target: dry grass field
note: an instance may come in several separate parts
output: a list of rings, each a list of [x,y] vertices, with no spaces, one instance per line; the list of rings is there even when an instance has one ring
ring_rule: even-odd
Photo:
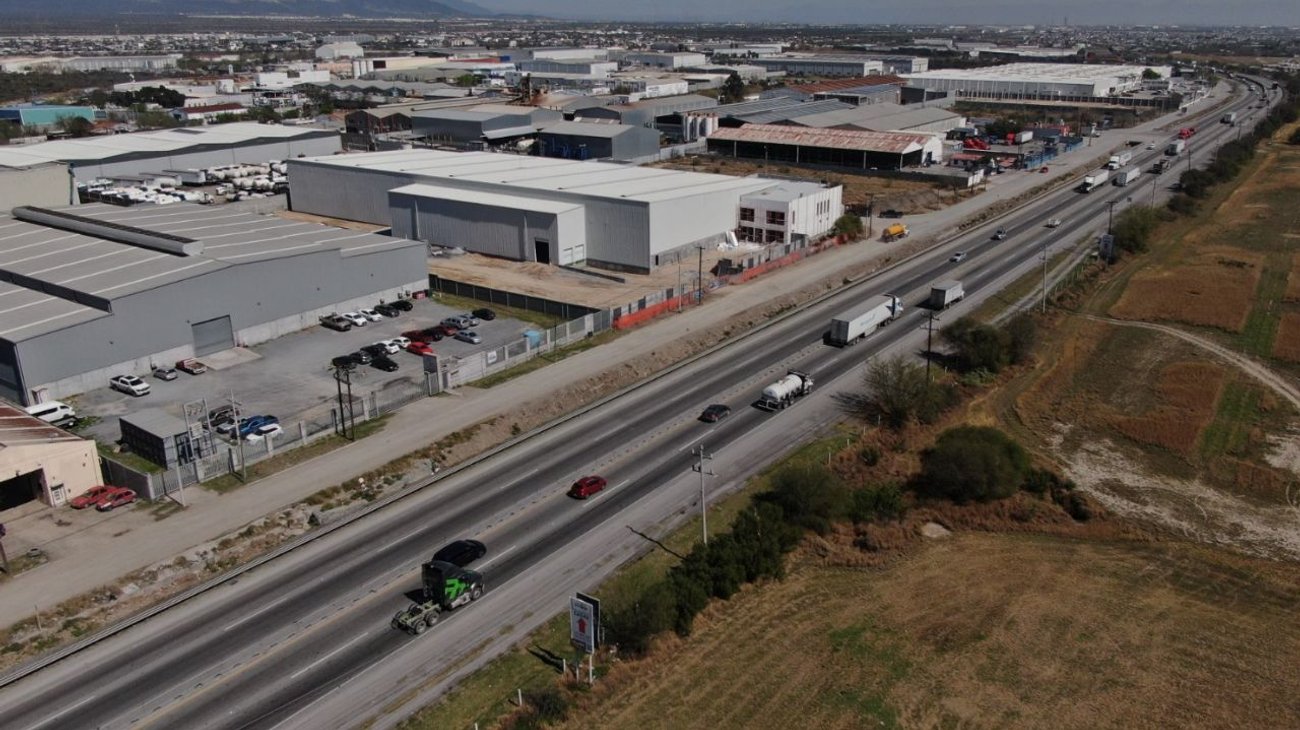
[[[1292,618],[1300,603],[1300,566],[1239,557],[1186,544],[1078,540],[1063,537],[961,533],[926,545],[879,569],[834,566],[820,560],[795,564],[787,580],[744,592],[705,611],[687,643],[669,636],[651,659],[617,665],[562,728],[783,728],[948,727],[993,728],[1294,727],[1300,724],[1300,629]]]
[[[1114,424],[1117,430],[1134,441],[1169,450],[1188,457],[1195,451],[1199,436],[1214,416],[1226,373],[1222,367],[1205,361],[1193,362],[1182,361],[1170,364],[1163,368],[1153,383],[1159,402],[1156,406],[1140,414],[1115,413]]]
[[[1288,282],[1286,292],[1284,297],[1284,301],[1292,303],[1300,303],[1300,253],[1293,255],[1291,269],[1288,276]],[[1300,232],[1292,234],[1297,246],[1300,246]]]
[[[1278,333],[1274,343],[1273,356],[1279,359],[1295,363],[1300,363],[1300,312],[1288,312],[1282,317]]]
[[[1132,277],[1119,300],[1109,311],[1112,316],[1123,319],[1174,322],[1219,329],[1230,332],[1241,332],[1251,311],[1264,257],[1236,249],[1220,248],[1202,251],[1185,261],[1167,268],[1154,268],[1139,272]]]

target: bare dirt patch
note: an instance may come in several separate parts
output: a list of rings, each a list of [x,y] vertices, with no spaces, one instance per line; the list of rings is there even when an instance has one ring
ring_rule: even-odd
[[[1300,363],[1300,313],[1294,312],[1288,312],[1283,314],[1280,321],[1278,333],[1275,339],[1272,354],[1276,358],[1292,362]]]
[[[1235,249],[1203,250],[1182,264],[1169,268],[1155,268],[1138,272],[1133,276],[1120,299],[1110,310],[1111,316],[1123,319],[1178,322],[1215,328],[1231,332],[1241,332],[1254,302],[1254,293],[1262,271],[1263,256]]]
[[[1293,255],[1291,269],[1288,275],[1287,289],[1283,299],[1286,302],[1300,302],[1300,253]],[[1285,238],[1300,238],[1300,234],[1283,234]]]

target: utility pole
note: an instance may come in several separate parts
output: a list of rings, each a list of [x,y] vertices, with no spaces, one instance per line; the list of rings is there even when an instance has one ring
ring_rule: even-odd
[[[929,309],[927,319],[927,347],[926,368],[927,382],[931,382],[932,378],[932,369],[934,357],[933,343],[934,325],[935,321],[939,319],[933,309]]]
[[[705,460],[711,461],[713,457],[705,452],[705,446],[701,443],[697,449],[693,451],[697,457],[697,463],[692,466],[692,470],[700,474],[700,502],[702,526],[702,541],[706,546],[708,542],[707,517],[707,508],[705,486],[705,477],[717,476],[711,471],[706,469]]]
[[[869,203],[867,211],[868,225],[868,240],[874,237],[873,225],[874,211],[874,201],[875,193],[870,193]]]
[[[243,434],[240,433],[240,425],[241,421],[240,404],[236,401],[232,390],[230,393],[230,403],[234,425],[233,430],[233,434],[238,444],[240,467],[240,481],[246,481],[246,465]]]
[[[697,245],[698,255],[697,281],[696,284],[696,297],[697,304],[702,303],[702,284],[703,280],[702,275],[702,257],[704,246],[702,245]]]
[[[355,417],[352,393],[351,374],[352,370],[351,366],[336,365],[334,374],[336,382],[339,421],[336,430],[338,434],[350,440],[355,440]],[[344,399],[344,386],[346,386],[346,403]]]
[[[1043,247],[1041,254],[1042,262],[1042,274],[1043,272],[1042,287],[1041,312],[1046,313],[1048,280],[1047,282],[1048,247],[1045,241]]]
[[[1108,235],[1112,234],[1113,224],[1113,210],[1115,205],[1118,201],[1113,200],[1108,202],[1108,224],[1107,233]]]
[[[677,310],[679,313],[682,311],[684,295],[685,294],[682,286],[681,267],[681,256],[679,252],[677,259],[677,281],[678,285],[677,290],[677,295],[678,305]]]
[[[1188,171],[1191,171],[1193,168],[1192,153],[1191,147],[1189,145],[1187,148],[1187,157]]]
[[[1158,173],[1152,175],[1151,203],[1151,207],[1155,207],[1155,198],[1157,185],[1159,180]]]

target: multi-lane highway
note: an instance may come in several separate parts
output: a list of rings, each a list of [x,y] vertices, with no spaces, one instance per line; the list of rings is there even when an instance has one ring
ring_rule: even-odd
[[[791,424],[789,440],[802,431],[794,426],[829,419],[831,414],[812,415],[804,405],[774,415],[749,407],[762,387],[790,367],[813,372],[821,389],[849,387],[865,359],[915,335],[926,314],[917,307],[934,281],[959,277],[967,288],[969,306],[1035,264],[1044,246],[1074,245],[1087,233],[1103,228],[1108,207],[1113,201],[1146,201],[1150,175],[1131,188],[1104,187],[1088,195],[1060,190],[917,258],[768,324],[765,328],[606,401],[528,440],[438,479],[436,483],[0,690],[0,725],[19,728],[122,727],[130,726],[228,728],[285,726],[345,726],[365,721],[366,713],[321,718],[313,715],[335,688],[435,645],[440,651],[423,666],[427,676],[448,671],[468,656],[493,649],[492,618],[524,603],[535,621],[561,608],[547,595],[533,599],[525,588],[532,585],[590,587],[571,568],[575,552],[598,532],[634,545],[637,537],[609,528],[627,521],[635,508],[639,524],[651,524],[680,512],[688,504],[664,488],[691,471],[691,447],[699,443],[756,467],[776,457],[783,423]],[[418,640],[388,627],[388,620],[418,587],[418,564],[445,541],[479,535],[491,550],[481,565],[490,593]],[[820,343],[831,315],[879,292],[898,294],[909,307],[900,320],[856,348],[836,349]],[[584,472],[606,475],[611,487],[590,501],[578,504],[562,494],[569,483]],[[1202,121],[1196,138],[1198,159],[1236,130]],[[734,415],[715,425],[695,421],[700,409],[713,401],[731,404]],[[1146,167],[1162,154],[1163,144],[1153,151],[1135,148],[1134,163]],[[1011,234],[1001,242],[988,235],[999,225]],[[964,263],[947,261],[958,248],[969,253]],[[1059,229],[1043,226],[1053,216],[1066,221]],[[1228,107],[1241,110],[1254,100],[1247,96]],[[1177,170],[1160,178],[1172,184]]]

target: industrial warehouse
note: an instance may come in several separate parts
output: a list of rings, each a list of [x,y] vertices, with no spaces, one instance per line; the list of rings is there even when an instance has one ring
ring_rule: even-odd
[[[1043,63],[1015,63],[983,68],[938,70],[904,75],[909,85],[932,91],[949,92],[958,97],[1034,99],[1050,100],[1108,98],[1143,89],[1143,73],[1149,69],[1164,79],[1170,79],[1173,70],[1169,66],[1108,65]]]
[[[112,376],[143,373],[156,365],[265,341],[316,324],[319,315],[398,298],[427,287],[425,246],[415,241],[188,204],[145,209],[92,204],[63,209],[15,208],[10,217],[0,217],[0,396],[21,403],[33,403],[104,387]]]
[[[341,150],[340,134],[331,130],[242,122],[202,127],[189,127],[161,131],[65,140],[0,148],[0,170],[36,170],[41,164],[58,163],[66,166],[74,180],[85,182],[100,177],[140,174],[168,169],[201,168],[335,153]],[[20,200],[20,204],[43,204],[39,201]],[[68,196],[60,202],[67,204],[74,202]],[[72,186],[64,185],[70,197]]]
[[[721,128],[707,138],[710,153],[738,158],[811,165],[824,165],[842,168],[895,170],[942,162],[943,141],[938,135],[835,129],[820,129],[764,124],[749,124],[738,128]]]
[[[516,260],[563,265],[585,265],[623,271],[646,272],[695,251],[695,246],[719,244],[736,226],[739,201],[745,194],[776,186],[779,181],[588,162],[477,152],[410,150],[290,160],[288,170],[294,211],[391,226],[395,235]]]

